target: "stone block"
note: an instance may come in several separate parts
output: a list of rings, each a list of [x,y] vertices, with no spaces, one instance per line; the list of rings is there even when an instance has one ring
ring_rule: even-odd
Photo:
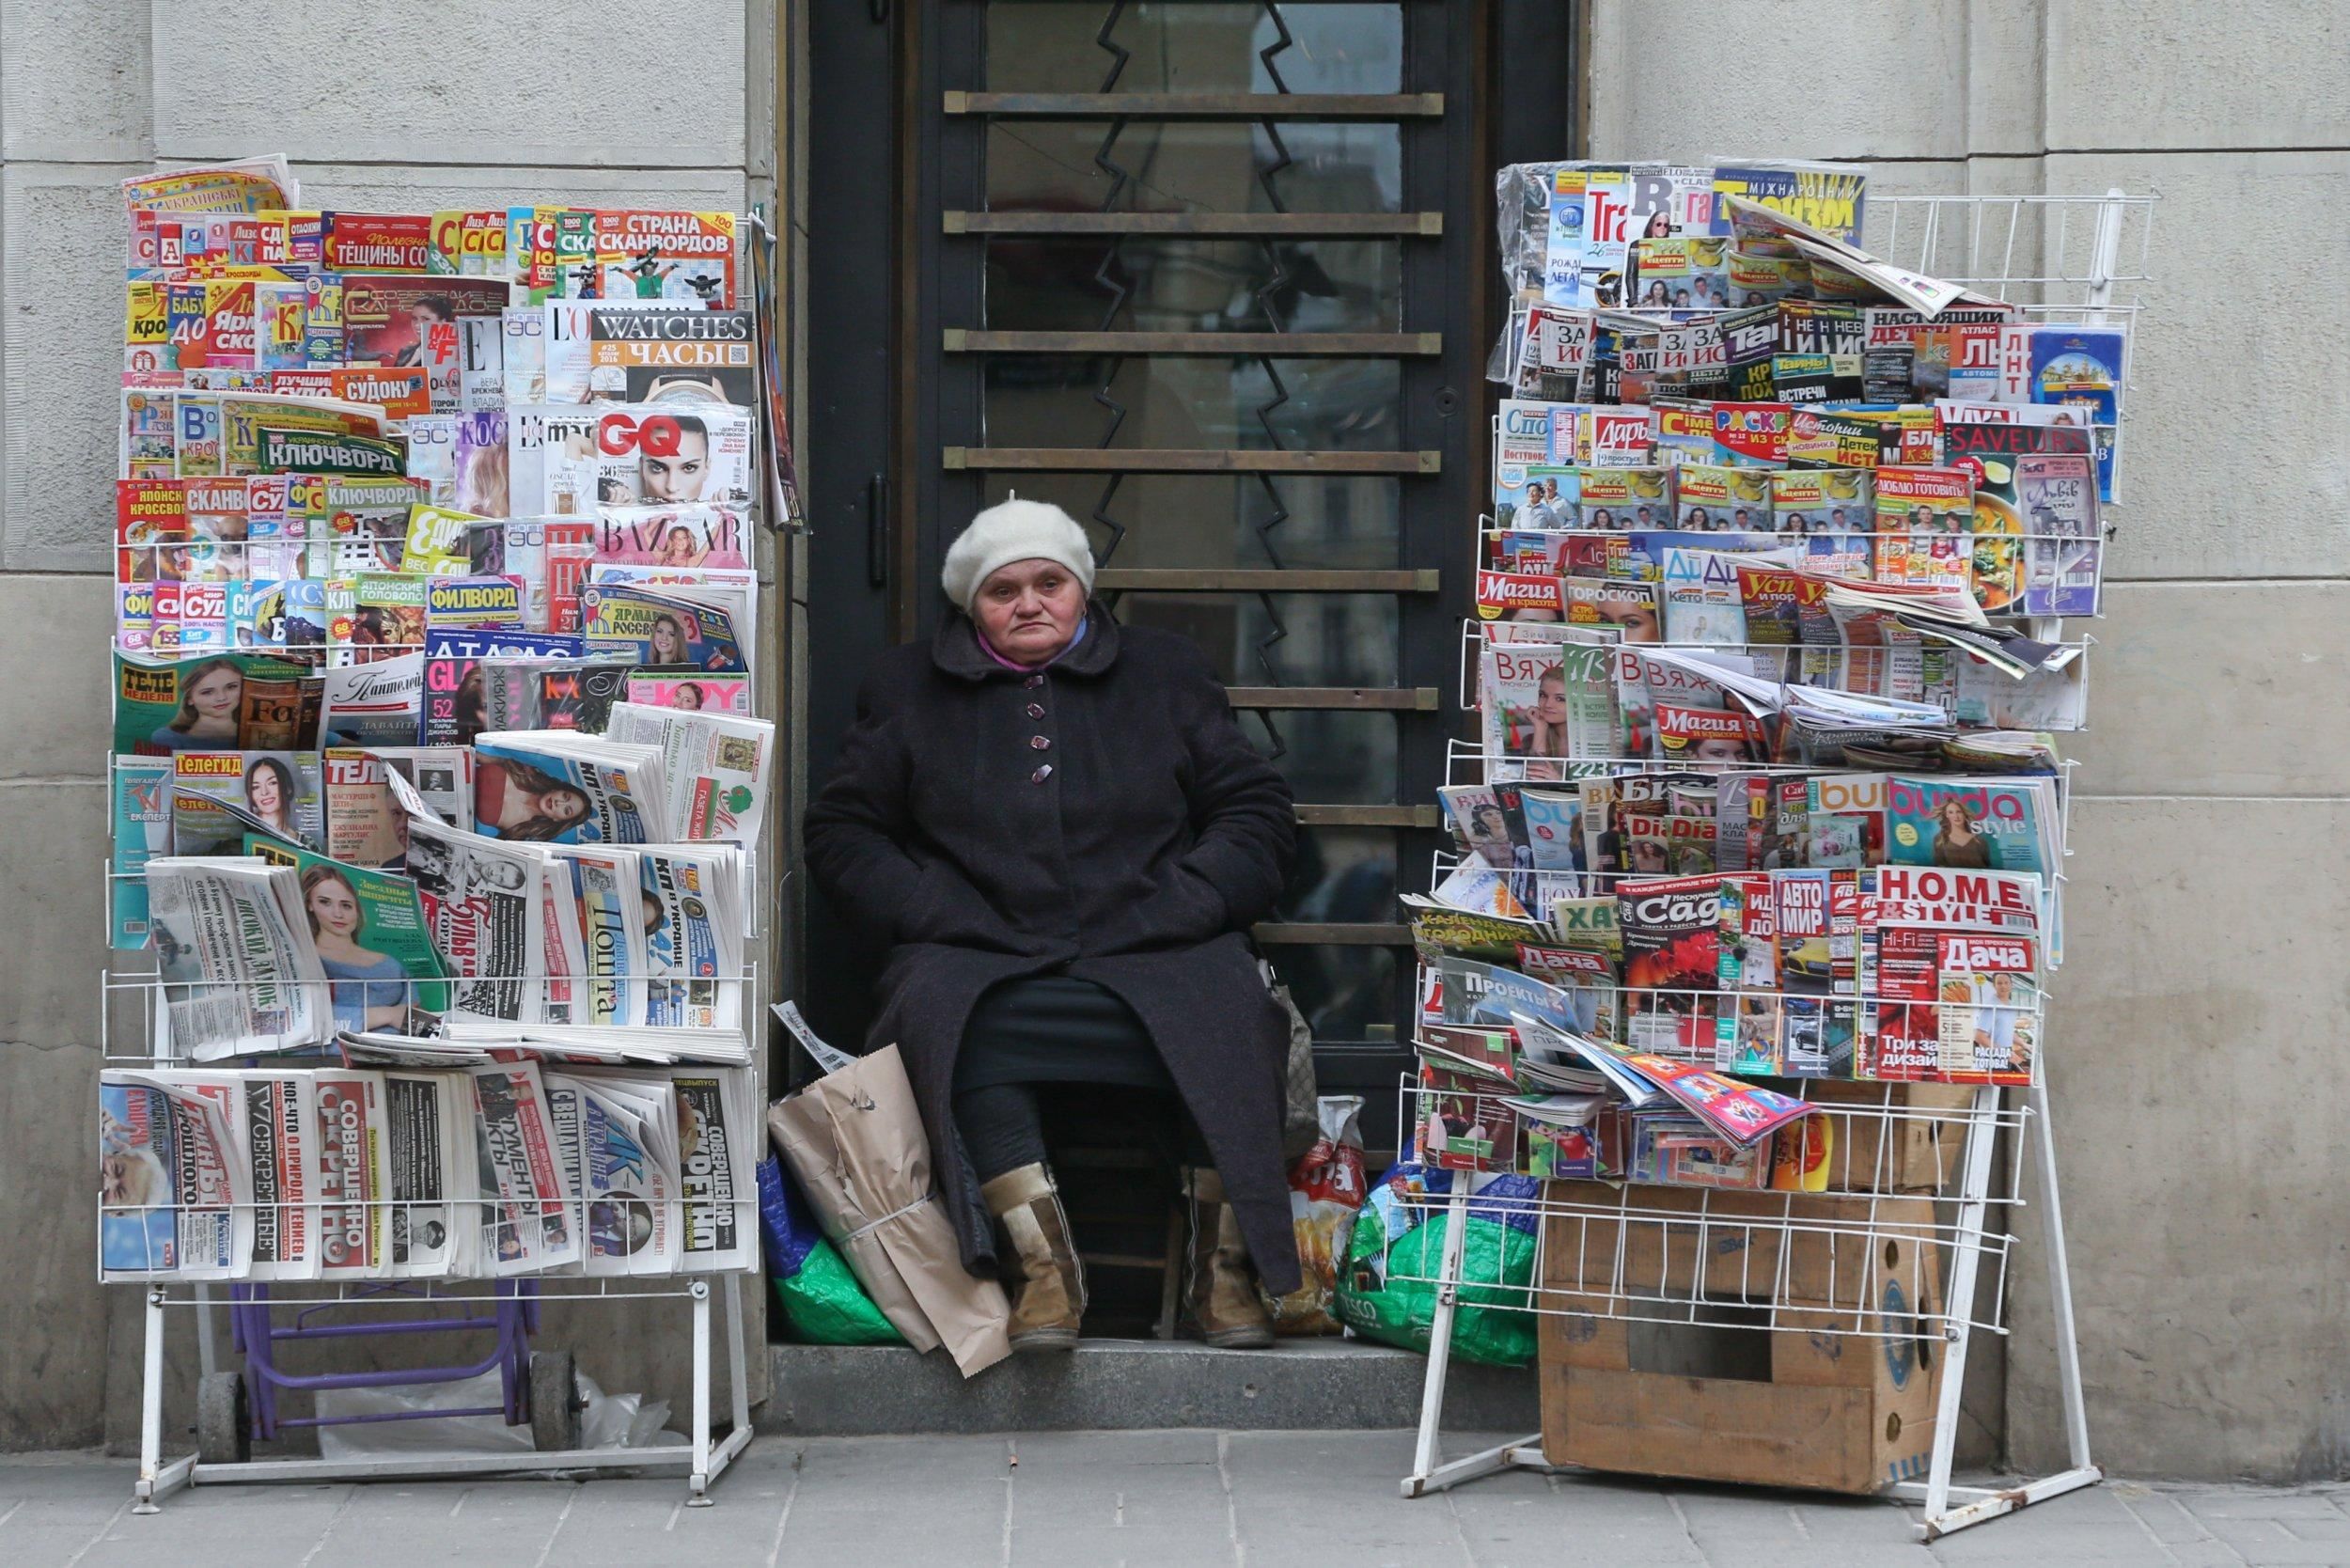
[[[461,206],[494,207],[524,202],[571,202],[585,206],[623,207],[635,206],[741,211],[745,199],[744,177],[738,167],[677,164],[667,167],[613,166],[588,161],[583,149],[573,149],[576,165],[501,163],[494,166],[403,165],[299,162],[295,166],[306,204],[331,210],[416,212]]]
[[[2072,624],[2099,640],[2087,656],[2092,729],[2068,748],[2085,765],[2076,778],[2084,795],[2286,795],[2336,793],[2350,761],[2350,706],[2340,695],[2350,688],[2350,582],[2270,580],[2256,582],[2128,582],[2109,585],[2105,620]]]
[[[11,164],[0,177],[0,339],[9,368],[0,416],[6,439],[5,475],[0,477],[0,564],[20,571],[112,571],[105,542],[111,538],[120,361],[118,336],[123,306],[124,224],[117,181],[145,165],[53,166]]]
[[[0,778],[102,777],[109,742],[110,643],[113,612],[110,579],[89,575],[0,573],[0,666],[12,677],[0,693],[0,729],[17,738],[0,763]]]
[[[1929,86],[1966,80],[1968,6],[1950,0],[1890,8],[1776,0],[1740,6],[1731,25],[1722,8],[1694,0],[1602,0],[1591,15],[1590,144],[1596,158],[1648,158],[1683,150],[1694,155],[1763,156],[1775,152],[1826,159],[1949,159],[1966,153],[1967,118],[1964,96]],[[1780,54],[1816,56],[1834,62],[1813,90],[1790,91],[1768,62]]]
[[[99,1025],[101,965],[104,957],[105,792],[102,778],[22,782],[0,785],[0,905],[7,907],[9,938],[0,955],[0,1042],[28,1042],[44,1045],[94,1039]]]
[[[2236,8],[2177,0],[2068,0],[2047,8],[2047,137],[2052,149],[2340,148],[2344,105],[2350,102],[2350,5],[2335,0],[2292,5]]]
[[[6,1168],[18,1175],[0,1189],[0,1225],[9,1238],[7,1285],[0,1297],[0,1451],[76,1447],[97,1442],[107,1340],[103,1303],[96,1274],[94,1144],[97,1050],[85,1032],[80,1040],[0,1038],[0,1105],[8,1106]]]
[[[152,146],[150,50],[151,0],[96,0],[70,8],[38,0],[6,0],[0,7],[0,28],[8,44],[0,54],[0,149],[9,161],[99,162],[147,158]]]
[[[619,0],[594,0],[554,12],[528,0],[488,0],[423,9],[332,0],[287,13],[263,28],[237,0],[176,0],[154,10],[155,145],[162,156],[192,160],[236,156],[258,148],[294,148],[309,158],[409,164],[738,166],[744,161],[745,8],[733,0],[694,0],[653,14]]]
[[[2055,1126],[2075,1307],[2095,1457],[2113,1473],[2144,1478],[2215,1476],[2288,1482],[2339,1474],[2350,1376],[2339,1353],[2350,1257],[2340,1196],[2350,1187],[2350,1149],[2339,1133],[2342,933],[2350,928],[2350,800],[2081,800],[2074,814],[2066,964],[2049,1016]],[[2008,1284],[2013,1324],[2008,1396],[2011,1454],[2026,1474],[2066,1463],[2037,1206],[2022,1210]]]
[[[2350,448],[2342,438],[2350,411],[2331,368],[2350,357],[2350,314],[2322,306],[2251,310],[2244,303],[2250,281],[2274,274],[2273,236],[2287,231],[2308,255],[2338,255],[2350,248],[2350,204],[2341,200],[2350,152],[2052,155],[2045,163],[2050,193],[2158,192],[2146,266],[2154,282],[2116,288],[2118,304],[2143,293],[2125,412],[2124,500],[2113,512],[2122,531],[2107,566],[2108,578],[2312,577],[2350,575],[2350,536],[2339,525],[2350,499]],[[2135,271],[2134,236],[2125,236],[2125,265]]]

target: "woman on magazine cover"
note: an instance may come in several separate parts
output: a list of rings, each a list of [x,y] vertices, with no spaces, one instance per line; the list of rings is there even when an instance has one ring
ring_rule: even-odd
[[[301,885],[310,931],[325,974],[334,983],[329,990],[337,1027],[346,1029],[399,1027],[406,1019],[407,974],[397,959],[360,945],[361,908],[354,887],[342,873],[330,865],[314,864],[301,875]]]
[[[268,756],[254,759],[246,769],[243,784],[246,806],[251,813],[285,839],[298,843],[306,841],[294,826],[292,816],[296,790],[290,770],[281,761]]]
[[[236,749],[238,745],[243,685],[243,673],[233,661],[224,657],[204,661],[180,674],[180,705],[176,716],[152,733],[149,745],[162,751]]]
[[[555,840],[571,830],[588,815],[590,803],[583,790],[515,759],[485,757],[478,760],[475,799],[477,830],[492,837],[514,840]]]
[[[1936,830],[1932,844],[1932,864],[1940,868],[1998,870],[1996,846],[1989,837],[1975,830],[1963,801],[1949,797],[1935,808]]]
[[[947,554],[943,584],[953,607],[929,643],[888,651],[867,676],[838,768],[805,814],[807,862],[836,906],[887,948],[870,1043],[900,1044],[928,1130],[943,1202],[957,1227],[964,1266],[984,1276],[1007,1251],[1016,1294],[1009,1336],[1018,1351],[1064,1350],[1075,1344],[1087,1294],[1043,1137],[1041,1094],[1064,1099],[1091,1121],[1121,1100],[1179,1145],[1194,1215],[1188,1273],[1191,1315],[1211,1346],[1270,1344],[1258,1282],[1277,1295],[1297,1289],[1300,1276],[1281,1149],[1290,1015],[1273,995],[1246,933],[1272,910],[1292,867],[1296,818],[1288,784],[1246,740],[1222,686],[1190,639],[1157,630],[1122,627],[1090,597],[1095,565],[1084,530],[1058,507],[1015,498],[979,513]]]

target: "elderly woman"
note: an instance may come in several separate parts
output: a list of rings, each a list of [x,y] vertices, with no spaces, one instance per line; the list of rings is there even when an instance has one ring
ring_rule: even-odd
[[[924,1114],[944,1201],[957,1225],[965,1267],[985,1274],[997,1265],[991,1215],[1010,1243],[1014,1349],[1064,1350],[1075,1344],[1086,1290],[1042,1138],[1039,1089],[1073,1085],[1095,1105],[1119,1092],[1159,1095],[1164,1121],[1182,1138],[1194,1218],[1188,1273],[1192,1317],[1212,1346],[1263,1345],[1271,1337],[1249,1265],[1277,1294],[1297,1288],[1299,1275],[1279,1145],[1287,1024],[1244,933],[1271,909],[1292,863],[1295,813],[1286,783],[1246,743],[1204,658],[1181,635],[1120,626],[1089,600],[1094,563],[1083,530],[1058,507],[1013,499],[981,512],[947,553],[943,584],[955,607],[930,643],[889,651],[867,678],[838,767],[805,814],[806,856],[831,899],[887,948],[872,1044],[899,1043]]]

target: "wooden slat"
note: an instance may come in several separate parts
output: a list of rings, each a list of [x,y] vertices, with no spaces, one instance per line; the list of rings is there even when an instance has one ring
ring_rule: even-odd
[[[1235,687],[1227,688],[1232,707],[1248,710],[1305,711],[1309,710],[1414,712],[1434,712],[1440,703],[1438,688]]]
[[[1127,354],[1181,356],[1360,357],[1431,356],[1442,353],[1441,333],[1252,333],[989,331],[949,327],[942,331],[943,347],[946,353]]]
[[[1400,571],[1386,570],[1104,568],[1096,572],[1096,591],[1185,592],[1278,592],[1435,593],[1440,591],[1441,572],[1433,569]]]
[[[1028,118],[1136,118],[1183,120],[1388,120],[1438,118],[1445,112],[1442,93],[1390,94],[1112,93],[971,92],[950,90],[944,93],[944,112],[950,116],[977,115]]]
[[[942,214],[943,231],[948,235],[1075,236],[1293,237],[1434,238],[1444,232],[1441,212],[982,212],[950,209]]]
[[[1440,451],[1385,451],[1159,448],[972,447],[952,446],[942,448],[942,464],[947,470],[1004,470],[1035,472],[1203,473],[1307,473],[1426,475],[1440,472]]]
[[[1434,828],[1440,825],[1437,807],[1431,805],[1300,805],[1295,808],[1298,823],[1307,826],[1354,826],[1416,828]]]
[[[1408,947],[1412,944],[1409,927],[1398,924],[1352,923],[1340,924],[1280,923],[1261,923],[1252,928],[1252,935],[1259,944],[1269,946],[1297,946],[1313,945]]]

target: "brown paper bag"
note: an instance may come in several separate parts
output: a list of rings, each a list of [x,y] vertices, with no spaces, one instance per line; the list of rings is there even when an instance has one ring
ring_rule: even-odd
[[[1008,1356],[1009,1300],[999,1283],[972,1277],[964,1267],[952,1225],[934,1194],[927,1138],[898,1049],[893,1045],[854,1060],[768,1107],[770,1139],[803,1187],[827,1238],[836,1245],[876,1305],[917,1352],[944,1345],[966,1378]]]

